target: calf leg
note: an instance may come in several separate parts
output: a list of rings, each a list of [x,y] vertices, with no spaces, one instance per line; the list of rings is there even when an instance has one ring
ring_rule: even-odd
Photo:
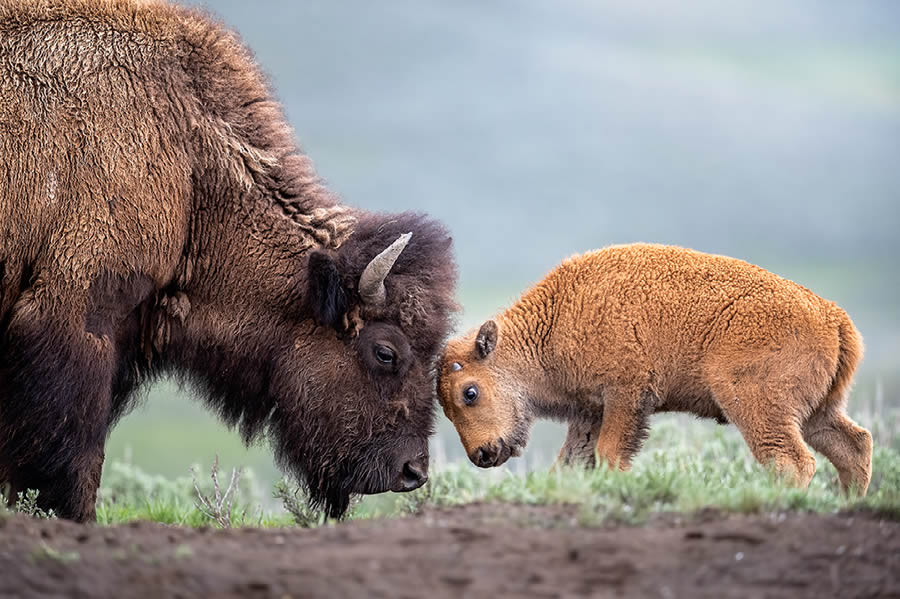
[[[648,435],[650,415],[655,411],[657,397],[641,385],[606,388],[603,393],[603,416],[596,442],[596,457],[600,464],[605,462],[622,470],[629,470],[632,460]]]
[[[794,407],[802,404],[793,400],[791,389],[768,388],[757,382],[743,383],[739,382],[714,390],[716,399],[728,420],[735,424],[756,459],[762,464],[774,467],[776,472],[798,487],[806,489],[816,470],[816,460],[805,444],[799,424],[801,416]]]
[[[17,305],[0,346],[0,449],[9,482],[14,490],[38,489],[38,503],[44,509],[52,509],[61,517],[83,521],[94,518],[94,502],[102,460],[102,448],[107,434],[114,355],[109,336],[85,332],[82,319],[54,317],[53,307],[43,309],[34,302],[27,299]]]
[[[825,456],[837,469],[842,490],[846,493],[853,491],[863,496],[866,494],[871,476],[872,454],[873,447],[871,433],[857,425],[836,406],[826,404],[816,411],[803,426],[803,436],[810,445]]]
[[[566,438],[557,458],[554,468],[562,466],[581,466],[592,469],[595,465],[595,451],[600,433],[602,421],[602,415],[598,415],[597,419],[586,416],[580,416],[570,421]]]

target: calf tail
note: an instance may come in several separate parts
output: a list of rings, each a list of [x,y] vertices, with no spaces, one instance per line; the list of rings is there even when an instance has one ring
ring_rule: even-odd
[[[843,310],[838,309],[838,326],[839,348],[837,367],[829,390],[825,399],[825,403],[841,407],[845,405],[847,394],[850,388],[855,371],[864,354],[863,338],[848,316]]]

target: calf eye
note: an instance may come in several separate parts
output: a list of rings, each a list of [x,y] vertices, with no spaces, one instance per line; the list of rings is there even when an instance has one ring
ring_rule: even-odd
[[[380,362],[384,364],[391,365],[395,363],[396,357],[395,352],[391,349],[385,346],[377,345],[375,348],[375,353],[376,359]]]
[[[463,393],[464,399],[464,403],[467,405],[471,405],[477,400],[478,396],[478,391],[476,386],[472,385],[465,389]]]

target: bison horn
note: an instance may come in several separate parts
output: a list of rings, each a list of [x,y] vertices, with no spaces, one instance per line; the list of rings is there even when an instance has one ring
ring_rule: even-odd
[[[384,282],[388,274],[399,256],[410,240],[412,233],[407,233],[402,235],[395,241],[371,260],[364,270],[360,278],[358,289],[360,296],[364,303],[374,306],[382,306],[386,300],[386,292]]]

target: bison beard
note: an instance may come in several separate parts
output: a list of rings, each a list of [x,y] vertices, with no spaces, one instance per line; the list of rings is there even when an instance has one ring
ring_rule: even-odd
[[[433,416],[434,360],[452,320],[456,274],[449,235],[441,225],[418,214],[377,215],[341,205],[320,183],[309,160],[296,149],[291,131],[246,48],[200,13],[168,5],[120,0],[65,0],[43,3],[14,0],[0,4],[0,180],[17,183],[0,187],[0,480],[15,492],[37,487],[41,505],[74,520],[92,519],[107,433],[133,405],[136,390],[162,375],[173,376],[194,389],[217,414],[249,443],[268,436],[281,465],[307,486],[312,501],[336,517],[344,513],[352,494],[411,489],[424,481]]]
[[[290,471],[303,483],[311,506],[318,509],[323,509],[329,517],[340,518],[346,511],[354,494],[365,493],[368,488],[378,493],[390,488],[393,475],[386,467],[373,467],[371,456],[385,453],[395,448],[395,442],[387,436],[358,449],[352,453],[342,453],[335,462],[323,461],[319,452],[321,448],[311,447],[304,443],[307,447],[291,447],[302,451],[299,455],[310,456],[310,460],[291,460],[287,455],[277,454],[280,465]]]

